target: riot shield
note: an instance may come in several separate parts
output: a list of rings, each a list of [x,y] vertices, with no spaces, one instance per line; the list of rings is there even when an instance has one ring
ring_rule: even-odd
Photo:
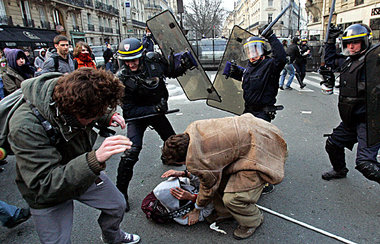
[[[367,145],[372,146],[380,142],[380,43],[374,47],[370,49],[367,53],[365,57],[366,77],[366,90],[367,126]]]
[[[252,36],[252,34],[236,25],[235,25],[230,35],[223,57],[214,80],[214,87],[218,92],[221,97],[222,102],[211,101],[213,100],[207,100],[207,104],[210,106],[239,115],[243,113],[244,109],[243,91],[241,81],[238,81],[230,77],[226,79],[226,78],[223,74],[227,61],[231,62],[232,60],[236,62],[236,64],[242,67],[247,67],[248,63],[248,60],[242,60],[243,54],[243,50],[242,48],[244,40]]]
[[[168,58],[172,50],[177,53],[189,50],[194,57],[198,65],[195,69],[186,71],[186,74],[177,78],[185,94],[190,101],[204,99],[208,99],[218,101],[220,101],[220,97],[216,91],[207,75],[201,65],[196,55],[192,49],[188,41],[181,30],[172,13],[167,10],[146,21],[148,27],[152,33],[164,56]]]

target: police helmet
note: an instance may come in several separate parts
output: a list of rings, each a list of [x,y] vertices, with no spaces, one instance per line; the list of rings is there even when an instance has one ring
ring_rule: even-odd
[[[372,31],[367,25],[363,24],[353,24],[348,27],[343,33],[342,37],[340,39],[343,55],[347,56],[351,56],[351,57],[363,54],[366,51],[370,48],[372,40]],[[361,45],[361,46],[359,50],[349,50],[346,46],[350,43],[355,43],[360,41]]]
[[[308,41],[308,39],[306,38],[301,38],[301,41],[300,39],[301,45],[303,42],[307,43]]]
[[[266,47],[265,42],[263,39],[256,36],[253,36],[248,38],[243,46],[244,59],[247,59],[256,58],[266,54],[268,52]]]
[[[120,42],[119,47],[117,52],[119,61],[120,60],[130,60],[134,59],[139,58],[141,57],[145,49],[143,46],[142,42],[135,38],[127,38]]]

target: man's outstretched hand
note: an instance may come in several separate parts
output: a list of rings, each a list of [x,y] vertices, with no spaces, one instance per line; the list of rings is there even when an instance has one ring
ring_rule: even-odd
[[[120,135],[115,135],[117,136],[112,136],[105,139],[101,145],[95,153],[96,157],[99,162],[104,162],[108,160],[112,155],[120,153],[125,151],[126,150],[131,148],[132,142],[127,137]]]

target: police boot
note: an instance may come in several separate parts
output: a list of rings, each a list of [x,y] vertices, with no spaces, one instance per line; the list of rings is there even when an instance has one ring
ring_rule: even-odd
[[[367,161],[363,161],[365,162],[362,162],[355,167],[358,171],[362,173],[366,178],[370,180],[375,181],[378,183],[380,183],[380,166],[378,163]]]
[[[117,187],[124,196],[126,201],[126,212],[130,211],[130,207],[128,199],[128,187],[133,175],[133,168],[136,163],[138,160],[138,156],[141,149],[132,146],[132,148],[124,152],[122,156],[119,164],[117,177],[116,184]]]
[[[333,169],[322,174],[322,179],[327,180],[345,178],[348,172],[348,169],[346,168],[345,157],[344,148],[339,147],[331,141],[331,138],[329,137],[326,142],[325,148],[327,153],[328,153],[330,161],[333,167]]]

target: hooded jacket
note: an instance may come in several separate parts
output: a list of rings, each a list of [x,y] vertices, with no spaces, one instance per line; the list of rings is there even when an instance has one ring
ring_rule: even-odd
[[[22,50],[18,49],[8,49],[7,47],[4,51],[7,61],[7,66],[5,71],[2,75],[3,83],[4,85],[5,95],[8,95],[16,90],[21,87],[21,82],[29,78],[33,77],[34,71],[30,68],[30,64],[25,54]],[[25,64],[21,66],[17,66],[17,58],[21,57],[25,59]]]
[[[45,61],[42,68],[42,71],[36,73],[36,76],[39,75],[50,72],[59,72],[64,74],[65,73],[70,73],[74,71],[75,70],[74,63],[72,59],[68,53],[67,56],[67,60],[63,59],[57,52],[53,52]],[[55,70],[55,63],[54,59],[57,58],[58,60],[58,70]]]
[[[38,209],[50,207],[79,196],[85,192],[94,182],[105,165],[101,166],[96,159],[95,152],[92,148],[96,139],[96,132],[92,130],[91,125],[79,129],[73,128],[63,123],[58,112],[52,102],[52,94],[58,78],[63,74],[58,73],[48,73],[32,79],[27,80],[23,82],[21,88],[25,99],[30,101],[39,111],[42,116],[52,124],[58,131],[58,141],[56,145],[52,145],[49,137],[44,129],[42,124],[31,110],[27,102],[18,107],[12,116],[9,122],[9,129],[8,140],[16,159],[16,182],[20,192],[30,207]],[[113,112],[104,116],[97,122],[103,125],[110,121]]]
[[[184,132],[189,134],[190,140],[187,153],[186,162],[187,170],[200,178],[200,190],[197,199],[197,205],[203,207],[207,205],[213,198],[216,191],[223,192],[244,192],[258,187],[266,182],[273,184],[278,184],[284,179],[284,166],[287,155],[287,145],[280,130],[275,126],[261,119],[254,117],[251,113],[247,113],[240,116],[196,121],[190,124]]]
[[[43,64],[45,60],[46,54],[46,50],[42,49],[39,51],[39,55],[35,58],[34,65],[36,69],[40,68],[42,69]],[[42,52],[45,52],[45,57],[42,56]]]

